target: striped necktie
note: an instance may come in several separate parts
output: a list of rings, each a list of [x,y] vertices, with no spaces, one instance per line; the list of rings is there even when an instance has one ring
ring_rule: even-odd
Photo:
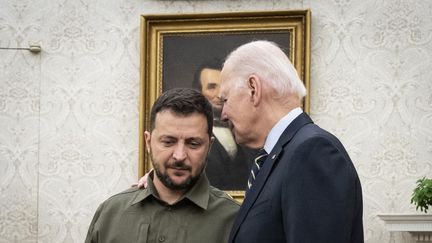
[[[252,186],[253,182],[257,176],[262,166],[268,155],[266,151],[262,148],[263,149],[260,149],[256,157],[252,166],[251,172],[248,181],[248,188],[249,190]]]

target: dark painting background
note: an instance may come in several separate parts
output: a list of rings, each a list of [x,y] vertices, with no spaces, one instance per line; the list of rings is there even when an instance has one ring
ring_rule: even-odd
[[[235,33],[229,34],[225,33],[195,34],[173,35],[174,36],[163,35],[163,44],[162,48],[163,54],[163,68],[162,91],[177,87],[191,87],[195,71],[203,61],[213,57],[217,57],[224,60],[230,52],[242,44],[255,40],[268,40],[276,43],[288,54],[290,39],[290,31],[284,31],[272,32],[266,31],[265,32],[243,33]]]

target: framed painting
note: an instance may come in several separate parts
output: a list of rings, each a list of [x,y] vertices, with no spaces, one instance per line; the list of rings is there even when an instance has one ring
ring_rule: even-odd
[[[309,90],[310,54],[310,10],[292,10],[286,11],[251,12],[221,13],[163,15],[141,15],[141,29],[140,86],[139,165],[139,176],[143,175],[153,167],[146,151],[144,137],[144,131],[149,129],[149,117],[152,104],[163,91],[177,87],[192,87],[201,91],[213,105],[215,117],[214,133],[215,141],[211,149],[207,160],[206,173],[212,185],[227,192],[239,201],[243,199],[249,173],[249,169],[256,151],[240,146],[236,144],[228,128],[218,121],[218,114],[220,110],[212,100],[217,95],[219,82],[218,78],[224,58],[238,46],[254,40],[267,40],[275,42],[284,50],[296,68],[308,91]],[[309,113],[309,95],[303,100],[303,109]]]

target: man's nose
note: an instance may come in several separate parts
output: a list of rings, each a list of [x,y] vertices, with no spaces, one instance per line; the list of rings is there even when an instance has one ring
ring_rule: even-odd
[[[173,153],[173,158],[176,160],[182,160],[186,159],[187,155],[186,154],[186,150],[185,145],[180,143],[181,144],[178,144],[175,148],[174,152]]]

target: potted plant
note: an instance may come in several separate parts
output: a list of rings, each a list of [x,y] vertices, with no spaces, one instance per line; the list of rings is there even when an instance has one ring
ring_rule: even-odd
[[[412,204],[416,205],[416,210],[421,209],[419,210],[426,213],[429,208],[430,205],[432,208],[432,179],[429,179],[424,177],[421,179],[417,180],[417,185],[414,190],[412,195],[411,202]]]

